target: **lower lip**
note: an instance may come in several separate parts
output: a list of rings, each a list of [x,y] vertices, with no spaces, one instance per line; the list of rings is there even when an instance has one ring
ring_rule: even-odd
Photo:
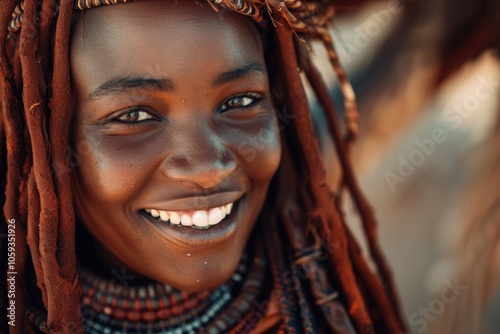
[[[233,208],[230,215],[225,217],[219,224],[212,225],[205,229],[199,229],[188,226],[177,225],[173,225],[163,222],[152,217],[145,212],[141,212],[141,216],[145,218],[152,225],[153,229],[170,242],[182,247],[188,248],[189,250],[198,249],[202,250],[218,247],[229,241],[235,233],[237,223],[240,219],[242,208],[244,204],[245,197],[242,197],[233,204]]]

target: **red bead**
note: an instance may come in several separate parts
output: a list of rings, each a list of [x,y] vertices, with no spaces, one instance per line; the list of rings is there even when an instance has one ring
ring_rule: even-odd
[[[127,298],[126,297],[123,301],[123,308],[127,309],[130,308],[130,305]]]
[[[152,301],[148,298],[147,300],[146,298],[146,306],[149,310],[153,310],[154,309]]]
[[[90,287],[87,294],[88,294],[89,297],[92,297],[93,296],[95,292],[95,288],[91,287]]]
[[[157,313],[156,312],[158,318],[163,319],[168,319],[170,317],[171,313],[168,309],[160,309],[162,310],[158,310]]]
[[[170,297],[170,301],[172,306],[177,304],[177,299],[175,295],[173,294],[171,294]]]
[[[199,300],[203,300],[209,297],[210,294],[209,291],[205,290],[205,291],[200,292],[197,297],[198,299]]]
[[[109,306],[105,306],[103,309],[103,313],[107,315],[111,315],[112,311],[112,310]]]
[[[120,320],[125,318],[126,316],[126,312],[124,310],[120,309],[114,309],[112,313],[113,313],[113,315],[116,319],[120,319]]]
[[[190,309],[194,308],[198,303],[197,304],[197,300],[193,299],[190,299],[186,301],[184,305],[185,305],[185,308]]]
[[[172,307],[172,313],[175,315],[179,315],[183,313],[184,309],[183,307],[179,305],[176,305]]]
[[[129,311],[128,313],[127,311],[126,318],[130,321],[136,322],[139,321],[141,319],[141,315],[140,312],[136,311]]]
[[[103,307],[101,304],[95,302],[91,302],[91,306],[95,311],[100,312],[102,311]]]
[[[143,313],[142,318],[147,322],[152,322],[156,320],[156,316],[155,312],[151,311],[147,311]]]

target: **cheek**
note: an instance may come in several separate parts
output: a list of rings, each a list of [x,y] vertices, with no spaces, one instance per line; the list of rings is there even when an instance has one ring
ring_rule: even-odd
[[[236,154],[241,162],[242,169],[255,181],[268,183],[276,171],[279,165],[281,157],[281,143],[276,120],[274,117],[265,126],[261,126],[258,131],[252,133],[248,133],[243,136],[236,147]]]
[[[125,146],[115,143],[107,138],[97,138],[94,136],[79,136],[75,142],[80,162],[77,168],[76,177],[76,183],[77,187],[89,194],[99,197],[100,200],[107,202],[123,201],[139,188],[148,172],[143,162],[152,160],[145,159],[139,152],[135,152],[133,144]]]

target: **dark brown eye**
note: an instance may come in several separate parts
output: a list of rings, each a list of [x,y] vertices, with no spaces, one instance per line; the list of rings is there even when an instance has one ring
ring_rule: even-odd
[[[256,102],[262,99],[261,95],[257,93],[248,93],[239,96],[235,96],[230,98],[223,103],[219,109],[220,113],[221,112],[231,109],[239,109],[246,108],[250,106]]]
[[[117,118],[118,121],[126,123],[132,123],[144,121],[153,118],[153,116],[149,113],[145,111],[140,110],[136,110],[127,113]]]

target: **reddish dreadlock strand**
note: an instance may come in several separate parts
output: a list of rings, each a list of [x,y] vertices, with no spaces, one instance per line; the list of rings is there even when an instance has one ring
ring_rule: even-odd
[[[72,302],[66,298],[73,286],[73,281],[66,280],[60,276],[60,267],[56,259],[57,241],[57,232],[59,220],[58,211],[58,202],[55,192],[49,160],[48,145],[44,129],[44,125],[46,121],[44,111],[45,107],[40,92],[40,83],[43,79],[42,70],[35,56],[38,39],[36,22],[37,8],[37,2],[29,2],[25,5],[24,20],[24,26],[28,26],[32,29],[22,29],[20,40],[20,56],[23,78],[35,78],[35,80],[23,80],[23,98],[24,102],[27,122],[30,136],[32,140],[33,168],[35,181],[40,194],[40,204],[41,208],[39,222],[39,230],[40,236],[39,241],[40,257],[42,265],[47,298],[46,308],[48,312],[47,326],[48,330],[68,332],[68,326],[74,326],[72,320],[79,317],[79,313],[60,312],[68,307],[64,304]]]
[[[25,106],[31,106],[27,118],[34,117],[34,110],[39,112],[34,131],[30,128],[30,134],[35,144],[33,148],[35,179],[40,195],[39,246],[47,298],[46,307],[48,311],[47,326],[49,330],[62,330],[67,331],[81,323],[79,305],[80,294],[73,284],[76,278],[76,262],[74,250],[74,216],[71,200],[71,193],[69,189],[69,177],[67,173],[58,173],[55,182],[52,178],[51,167],[66,166],[66,158],[67,136],[61,136],[61,132],[69,132],[69,119],[70,115],[69,104],[70,99],[69,88],[69,72],[68,63],[69,35],[72,9],[71,2],[66,1],[61,4],[60,12],[56,26],[56,32],[53,81],[54,89],[54,96],[50,104],[51,109],[50,128],[50,146],[52,150],[52,160],[49,156],[47,138],[36,131],[44,128],[44,111],[46,104],[38,104],[41,93],[28,86],[25,95]],[[44,77],[40,66],[36,67],[35,58],[23,61],[23,77],[27,77],[28,73],[38,73],[38,86],[45,92]],[[34,10],[31,18],[35,19],[36,11],[36,6],[25,8],[24,20],[30,18],[29,9]],[[40,155],[40,165],[36,167],[36,156],[37,150]],[[33,33],[32,45],[36,45],[36,34]],[[36,50],[27,50],[28,54],[34,55]],[[50,44],[46,41],[40,41],[40,44]],[[21,44],[23,39],[23,29],[21,34]],[[51,22],[49,18],[43,21]],[[37,171],[40,167],[39,178]],[[22,43],[19,49],[23,50]],[[48,5],[49,9],[54,6]],[[31,89],[31,96],[28,95]]]
[[[40,238],[38,224],[38,218],[40,214],[40,200],[34,177],[34,172],[31,170],[28,181],[28,195],[29,199],[28,204],[28,218],[27,241],[31,251],[31,256],[37,279],[37,285],[42,293],[42,300],[45,306],[47,303],[47,291],[45,283],[39,248]]]
[[[352,265],[348,253],[346,235],[339,216],[329,195],[325,180],[325,173],[313,127],[307,100],[299,75],[293,36],[287,31],[278,26],[276,33],[283,59],[284,74],[289,102],[288,105],[296,116],[297,123],[301,125],[301,130],[296,132],[303,152],[308,152],[304,154],[310,178],[310,185],[316,208],[315,213],[322,224],[325,231],[330,231],[329,236],[331,243],[335,246],[335,250],[332,254],[332,260],[349,304],[349,312],[360,333],[373,333],[373,328],[364,301],[355,280]],[[285,23],[283,19],[279,17],[278,22]],[[325,226],[331,224],[330,229]],[[294,97],[290,96],[293,91]]]
[[[375,261],[381,273],[381,277],[384,281],[386,286],[392,298],[396,296],[392,276],[380,249],[375,231],[376,225],[371,208],[367,203],[360,191],[355,178],[352,172],[352,168],[346,150],[345,145],[340,135],[339,123],[336,118],[336,114],[333,103],[329,97],[327,89],[319,73],[313,64],[310,61],[305,71],[308,79],[325,111],[327,115],[330,130],[332,134],[341,165],[344,172],[344,179],[348,186],[362,217],[364,230],[368,241],[371,254]],[[392,302],[395,306],[395,311],[399,310],[397,298],[393,298]],[[402,319],[399,315],[400,323],[403,323]]]
[[[379,271],[384,286],[387,290],[393,306],[392,310],[397,317],[402,328],[404,328],[404,322],[399,310],[400,310],[399,303],[395,290],[395,286],[391,272],[382,254],[376,234],[376,224],[371,207],[368,204],[361,192],[352,171],[352,167],[347,153],[345,145],[341,138],[339,125],[333,103],[330,98],[326,86],[323,81],[320,74],[315,67],[310,61],[305,68],[306,75],[321,104],[325,110],[327,117],[329,126],[344,175],[344,180],[347,185],[361,216],[364,230],[368,243],[371,255],[375,261]]]
[[[347,150],[351,143],[357,138],[359,130],[359,118],[355,98],[355,94],[347,76],[339,61],[333,42],[328,29],[328,25],[332,20],[335,13],[335,9],[332,5],[326,8],[319,8],[318,4],[314,2],[309,2],[305,3],[299,0],[266,0],[270,13],[272,8],[276,9],[290,26],[295,34],[299,32],[322,41],[325,48],[331,64],[336,74],[344,99],[347,130],[346,139],[345,138]],[[294,10],[293,15],[290,10]],[[304,41],[299,37],[299,41]]]
[[[21,182],[22,168],[22,158],[25,150],[23,137],[24,129],[21,115],[13,92],[15,84],[12,71],[7,56],[6,43],[8,31],[7,27],[16,4],[16,0],[11,0],[6,3],[2,4],[0,11],[0,37],[2,42],[0,52],[0,59],[1,83],[3,99],[3,103],[2,108],[6,139],[7,157],[7,173],[6,202],[4,206],[4,213],[6,217],[10,217],[19,218],[19,213],[16,204],[19,197],[19,191],[18,186]]]
[[[27,171],[31,162],[27,155],[23,168],[23,177],[21,178],[19,187],[18,210],[20,219],[16,220],[15,229],[16,239],[26,240],[27,227],[26,226],[28,210],[27,179]],[[15,256],[16,260],[15,264],[16,280],[16,284],[19,284],[20,291],[16,291],[16,306],[22,309],[16,316],[20,316],[21,320],[24,316],[24,310],[26,289],[25,282],[25,271],[26,267],[25,265],[27,258],[27,246],[25,242],[16,243],[16,252]],[[20,328],[13,332],[21,333]],[[11,271],[9,267],[9,271]]]
[[[58,258],[61,268],[61,277],[67,281],[73,282],[76,277],[75,236],[74,237],[75,223],[74,212],[72,201],[67,153],[71,112],[70,107],[71,96],[70,89],[69,57],[68,53],[72,12],[72,3],[64,0],[61,5],[57,22],[55,37],[54,68],[52,81],[53,95],[49,104],[51,113],[50,130],[50,142],[52,150],[52,162],[55,173],[56,188],[59,201],[59,212],[60,220],[58,234]],[[66,298],[71,299],[72,306],[77,314],[79,309],[79,296],[72,291],[67,291]]]
[[[25,151],[25,147],[23,138],[24,128],[19,106],[13,92],[15,87],[13,75],[7,56],[6,43],[8,31],[8,23],[11,18],[11,14],[16,5],[16,1],[10,0],[3,3],[0,10],[0,68],[2,95],[3,102],[2,109],[3,125],[5,129],[7,156],[7,182],[5,190],[6,199],[3,210],[6,218],[16,220],[16,235],[20,240],[24,240],[25,236],[25,228],[17,205],[20,199],[20,191],[19,186],[22,182],[22,174],[23,158]],[[14,300],[19,309],[17,315],[20,319],[24,319],[24,271],[26,255],[26,245],[23,243],[16,245],[16,253],[15,257],[16,263],[17,278],[20,288],[16,289]],[[22,327],[13,328],[13,333],[21,334]]]
[[[300,331],[300,325],[297,321],[296,316],[298,311],[295,305],[295,295],[290,283],[285,281],[283,274],[286,270],[282,242],[280,239],[276,218],[271,216],[265,218],[268,219],[268,232],[264,234],[265,242],[266,240],[267,251],[270,263],[271,272],[273,276],[274,290],[279,291],[278,298],[279,308],[287,333],[294,334]]]
[[[361,250],[352,234],[348,231],[346,231],[349,243],[349,252],[355,267],[361,274],[370,294],[372,295],[375,302],[377,304],[378,310],[384,320],[386,326],[390,333],[402,333],[404,328],[400,319],[398,319],[390,302],[386,294],[384,288],[377,277],[373,273],[369,267],[367,261],[363,256]]]
[[[334,45],[328,30],[325,28],[318,28],[318,34],[324,45],[333,68],[336,74],[340,88],[344,97],[345,115],[346,118],[347,132],[345,139],[346,145],[345,143],[346,150],[348,150],[353,141],[357,138],[359,130],[359,118],[355,98],[355,94],[347,76],[339,61],[338,56],[335,50]]]
[[[45,121],[43,107],[38,85],[39,73],[38,63],[34,57],[37,45],[36,24],[36,2],[27,2],[25,6],[23,21],[25,26],[30,26],[30,30],[22,28],[20,38],[20,56],[23,78],[35,78],[35,80],[23,80],[23,98],[25,106],[30,106],[25,112],[30,136],[32,140],[33,168],[35,181],[40,193],[40,200],[41,210],[39,220],[40,245],[38,245],[46,287],[47,301],[46,307],[49,312],[49,324],[53,321],[52,317],[57,317],[57,309],[53,298],[55,291],[54,287],[57,282],[57,263],[55,257],[56,241],[56,231],[54,227],[58,224],[57,209],[57,200],[54,193],[45,135],[43,125]]]
[[[50,36],[52,20],[54,16],[55,6],[55,0],[44,0],[42,3],[40,17],[40,27],[39,40],[40,56],[43,69],[44,77],[45,82],[49,82],[49,76],[48,78],[49,68],[49,58]],[[63,4],[67,2],[64,0]]]

